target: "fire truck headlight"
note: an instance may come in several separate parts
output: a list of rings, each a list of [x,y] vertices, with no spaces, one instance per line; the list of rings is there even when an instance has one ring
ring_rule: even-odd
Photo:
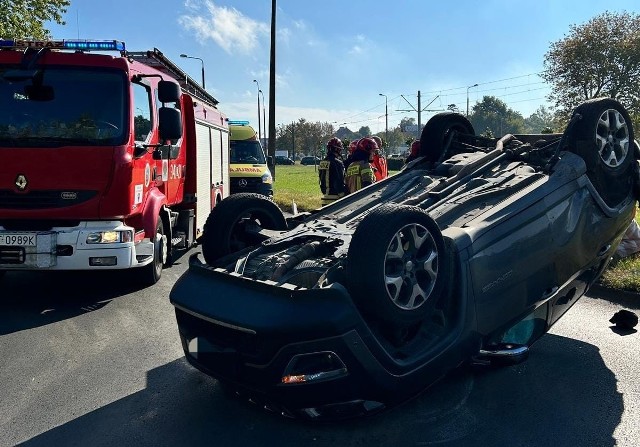
[[[87,236],[86,243],[89,244],[107,244],[114,243],[131,242],[133,239],[133,234],[129,229],[124,231],[108,231],[98,232],[92,233]]]
[[[267,170],[261,177],[263,183],[270,184],[272,183],[272,176],[269,170]]]

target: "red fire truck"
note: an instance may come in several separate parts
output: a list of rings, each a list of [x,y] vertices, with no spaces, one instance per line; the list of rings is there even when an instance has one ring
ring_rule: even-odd
[[[141,268],[134,275],[143,284],[153,284],[159,279],[163,268],[179,250],[191,247],[200,234],[211,209],[229,193],[229,135],[227,119],[217,108],[218,101],[159,51],[128,52],[123,42],[74,40],[46,41],[0,40],[0,276],[10,270],[88,270]]]

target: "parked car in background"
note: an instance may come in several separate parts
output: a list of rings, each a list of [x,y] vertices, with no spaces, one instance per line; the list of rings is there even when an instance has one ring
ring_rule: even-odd
[[[292,159],[288,157],[280,156],[276,156],[275,161],[277,165],[294,165],[295,163],[296,162]]]
[[[317,157],[313,156],[306,156],[302,158],[300,162],[301,165],[318,165],[321,160]]]
[[[398,173],[317,210],[287,218],[270,199],[254,194],[230,196],[212,210],[202,237],[202,259],[192,255],[189,269],[176,283],[170,296],[187,362],[215,378],[232,393],[283,415],[316,419],[344,418],[378,412],[413,396],[465,362],[500,365],[525,361],[531,345],[574,305],[605,270],[633,216],[639,194],[637,146],[628,112],[615,100],[602,97],[577,106],[563,134],[508,135],[492,139],[476,136],[471,123],[461,114],[446,112],[433,116],[422,130],[420,155]]]

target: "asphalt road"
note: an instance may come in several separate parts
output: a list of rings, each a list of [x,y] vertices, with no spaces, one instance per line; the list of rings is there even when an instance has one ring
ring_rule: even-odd
[[[110,273],[8,274],[0,284],[0,445],[164,446],[183,445],[250,446],[410,446],[438,445],[453,446],[638,446],[640,437],[640,333],[622,335],[613,331],[608,320],[618,309],[627,308],[640,314],[640,298],[596,291],[583,298],[533,348],[527,362],[517,366],[491,370],[458,369],[415,399],[379,416],[336,424],[312,424],[285,419],[245,403],[225,397],[215,381],[190,367],[183,359],[172,308],[167,299],[171,286],[186,268],[186,257],[166,272],[156,286],[140,290],[122,283],[131,276]]]

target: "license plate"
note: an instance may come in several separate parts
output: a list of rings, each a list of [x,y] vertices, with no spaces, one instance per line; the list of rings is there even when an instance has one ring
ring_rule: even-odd
[[[35,233],[5,233],[0,235],[0,246],[36,246],[36,242],[37,236]]]

